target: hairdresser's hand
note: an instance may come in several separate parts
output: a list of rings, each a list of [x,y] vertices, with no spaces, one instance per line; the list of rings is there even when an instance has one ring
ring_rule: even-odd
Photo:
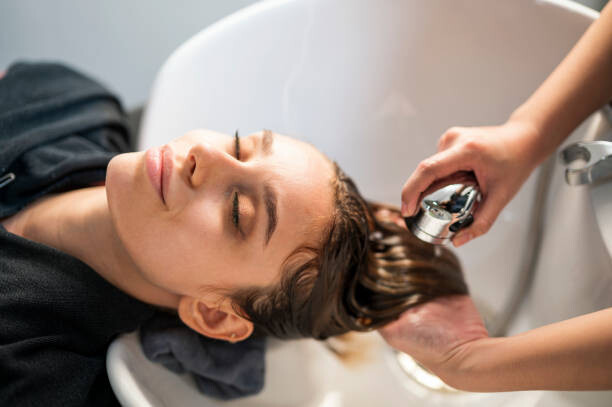
[[[482,320],[471,299],[468,295],[455,295],[438,298],[405,311],[399,319],[383,327],[379,331],[385,340],[393,347],[412,356],[417,361],[447,382],[461,371],[463,359],[469,352],[472,345],[479,341],[485,340],[489,337]]]
[[[415,215],[422,198],[432,190],[428,188],[434,184],[441,186],[448,177],[461,171],[474,172],[482,194],[482,200],[475,212],[473,225],[457,233],[453,240],[454,246],[459,246],[474,238],[487,232],[490,228],[503,208],[513,197],[532,171],[544,158],[535,145],[538,136],[535,128],[528,123],[517,121],[509,121],[503,125],[492,127],[454,127],[445,132],[439,141],[437,153],[421,162],[402,188],[402,216]]]

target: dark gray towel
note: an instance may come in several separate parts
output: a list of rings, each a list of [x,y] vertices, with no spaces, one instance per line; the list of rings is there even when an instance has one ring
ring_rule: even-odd
[[[140,328],[141,345],[145,355],[152,361],[163,365],[170,370],[177,373],[190,372],[194,377],[199,391],[215,398],[227,400],[252,395],[261,391],[264,384],[265,362],[265,337],[251,338],[234,344],[205,337],[188,328],[174,315],[159,313]]]

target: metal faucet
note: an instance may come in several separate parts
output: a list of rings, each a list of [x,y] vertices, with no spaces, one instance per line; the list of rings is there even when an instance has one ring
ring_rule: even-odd
[[[580,185],[597,183],[612,178],[612,142],[604,141],[591,141],[587,142],[578,142],[570,145],[561,151],[561,158],[566,167],[565,174],[566,182],[570,185]]]

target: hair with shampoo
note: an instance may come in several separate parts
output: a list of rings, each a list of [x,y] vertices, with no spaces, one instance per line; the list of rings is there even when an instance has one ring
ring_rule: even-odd
[[[300,247],[285,261],[280,282],[270,287],[253,287],[240,289],[230,294],[235,310],[253,323],[256,333],[281,338],[311,337],[322,339],[352,331],[368,331],[382,326],[394,320],[405,310],[440,296],[467,293],[467,289],[458,260],[449,249],[425,243],[413,236],[411,232],[394,222],[401,218],[398,210],[390,206],[368,202],[362,197],[353,181],[334,163],[336,174],[334,182],[335,205],[332,217],[324,231],[323,243],[318,247]]]

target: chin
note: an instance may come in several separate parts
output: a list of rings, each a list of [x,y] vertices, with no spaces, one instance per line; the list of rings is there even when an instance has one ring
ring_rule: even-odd
[[[133,153],[115,155],[110,161],[107,168],[106,179],[107,198],[109,201],[109,205],[126,193],[133,187],[135,175],[135,170],[133,161],[135,157],[131,157],[134,153]]]
[[[143,197],[141,192],[142,188],[142,182],[147,180],[142,178],[143,171],[137,171],[142,167],[143,153],[127,153],[118,155],[112,158],[107,168],[106,181],[106,192],[108,204],[111,216],[118,232],[120,232],[120,224],[139,213]]]

